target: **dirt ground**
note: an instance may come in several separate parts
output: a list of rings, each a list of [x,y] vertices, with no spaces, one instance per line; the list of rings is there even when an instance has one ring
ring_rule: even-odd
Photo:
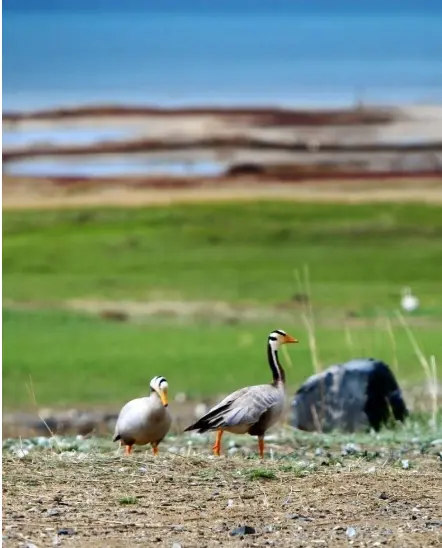
[[[177,178],[157,182],[155,178],[139,180],[135,178],[88,180],[80,181],[67,185],[55,180],[26,178],[4,176],[2,192],[3,196],[3,209],[36,209],[97,206],[137,207],[144,206],[162,206],[175,203],[220,202],[262,200],[284,200],[353,203],[376,202],[415,202],[442,203],[442,178],[426,179],[412,178],[401,180],[370,180],[338,181],[328,180],[324,182],[312,181],[291,184],[274,181],[260,182],[252,178],[242,181],[205,180],[201,178],[191,182]]]
[[[116,454],[38,453],[21,458],[3,454],[3,546],[89,546],[93,547],[142,545],[176,548],[224,546],[276,546],[280,547],[333,546],[364,546],[425,547],[442,545],[442,489],[440,456],[425,454],[415,458],[407,470],[388,459],[349,458],[344,461],[320,458],[306,468],[287,451],[273,460],[269,459],[264,462],[236,455],[218,458],[194,453],[184,456],[163,451],[157,459],[144,449],[138,449],[131,457],[124,457]],[[250,526],[256,532],[243,536],[232,536],[231,531],[240,526]]]

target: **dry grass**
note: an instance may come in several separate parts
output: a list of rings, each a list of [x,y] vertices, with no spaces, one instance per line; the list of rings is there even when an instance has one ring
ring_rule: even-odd
[[[192,451],[186,456],[167,454],[165,450],[156,458],[143,449],[126,458],[114,453],[38,452],[21,459],[3,454],[3,511],[4,547],[30,542],[38,546],[53,546],[55,541],[67,546],[172,546],[176,542],[183,547],[240,546],[348,546],[352,527],[356,533],[353,539],[354,546],[440,546],[442,535],[440,501],[442,497],[441,467],[437,454],[424,452],[412,458],[409,469],[402,469],[396,453],[385,457],[370,452],[344,457],[324,453],[322,457],[310,457],[310,464],[296,458],[292,447],[280,447],[277,459],[260,462],[238,456],[217,459]],[[257,532],[242,539],[230,536],[230,531],[241,525],[252,526]]]
[[[3,209],[42,209],[99,206],[132,207],[209,202],[248,202],[258,200],[285,200],[305,202],[368,203],[391,202],[407,202],[442,203],[442,178],[431,180],[422,179],[366,181],[362,180],[346,181],[332,180],[324,182],[312,181],[300,183],[260,182],[251,178],[242,182],[236,182],[232,184],[231,180],[195,178],[184,183],[184,187],[172,188],[169,183],[176,181],[172,178],[162,180],[157,186],[147,177],[139,179],[132,177],[108,179],[85,179],[72,185],[57,186],[56,180],[24,178],[5,176],[3,180]]]

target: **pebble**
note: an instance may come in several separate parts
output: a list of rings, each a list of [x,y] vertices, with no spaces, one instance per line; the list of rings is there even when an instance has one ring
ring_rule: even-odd
[[[187,399],[187,397],[185,393],[184,392],[180,392],[175,395],[175,401],[178,403],[184,403]]]
[[[353,538],[357,535],[356,530],[354,527],[348,527],[346,530],[346,534],[348,538]]]
[[[181,544],[173,542],[175,543],[172,544],[172,548],[181,548]]]
[[[58,535],[73,535],[75,534],[75,530],[74,529],[66,528],[61,528],[63,529],[59,529],[57,532]]]
[[[53,517],[51,516],[56,516],[60,514],[60,511],[56,509],[52,508],[47,510],[47,515]]]
[[[403,459],[402,461],[401,459],[401,464],[403,469],[409,469],[410,467],[409,461],[405,459]]]
[[[234,529],[230,532],[231,537],[232,536],[242,536],[250,534],[255,534],[256,530],[252,527],[245,525],[246,526],[241,526]]]
[[[347,443],[343,448],[343,452],[348,455],[356,454],[357,453],[361,451],[361,447],[357,444],[353,443]]]
[[[288,519],[296,520],[297,519],[305,521],[313,521],[313,518],[296,514],[287,514],[286,517]]]
[[[208,409],[209,409],[207,405],[203,403],[200,403],[196,405],[194,409],[194,415],[196,419],[198,419],[202,417],[203,415],[207,413]]]

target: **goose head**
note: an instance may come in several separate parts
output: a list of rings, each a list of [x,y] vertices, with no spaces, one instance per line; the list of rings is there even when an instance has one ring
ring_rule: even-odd
[[[273,331],[269,334],[268,343],[274,351],[277,351],[281,345],[291,343],[298,343],[298,340],[293,337],[289,335],[284,331],[280,329],[278,329]]]
[[[150,383],[151,393],[156,393],[160,399],[163,406],[166,407],[168,406],[168,384],[165,378],[161,376],[157,376],[152,379]]]

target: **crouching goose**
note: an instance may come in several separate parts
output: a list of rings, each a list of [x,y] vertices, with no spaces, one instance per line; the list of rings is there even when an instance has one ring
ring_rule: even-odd
[[[278,421],[282,414],[285,402],[285,372],[278,359],[278,349],[282,344],[299,342],[294,338],[288,335],[282,330],[275,330],[268,336],[267,355],[273,378],[272,384],[251,386],[236,391],[224,399],[196,422],[185,429],[185,431],[195,430],[199,433],[217,430],[216,440],[213,449],[215,455],[220,456],[221,440],[224,430],[238,435],[247,433],[258,438],[259,455],[262,459],[264,455],[264,433]]]
[[[125,451],[126,455],[131,454],[133,444],[142,445],[150,443],[152,447],[154,455],[158,454],[158,445],[163,439],[169,431],[171,424],[171,417],[168,408],[168,384],[165,378],[160,376],[156,376],[150,381],[151,392],[150,396],[135,399],[128,402],[121,410],[116,424],[113,442],[120,440],[121,445],[125,445]]]

